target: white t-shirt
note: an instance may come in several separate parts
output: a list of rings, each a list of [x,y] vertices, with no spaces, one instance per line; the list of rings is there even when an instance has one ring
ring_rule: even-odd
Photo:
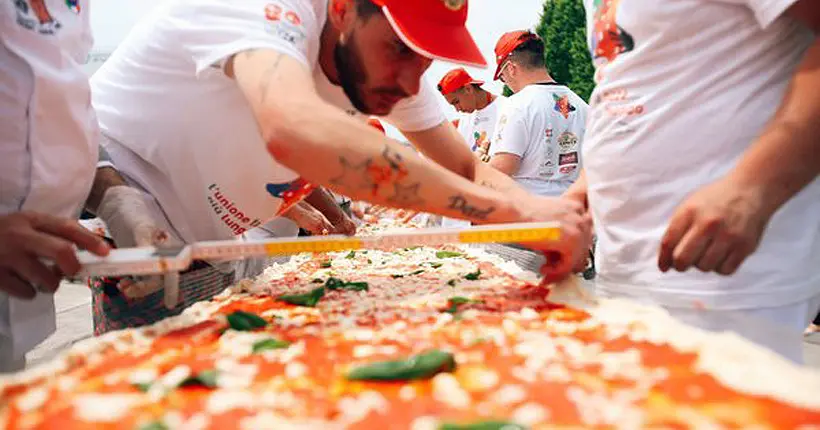
[[[518,171],[511,176],[523,187],[532,193],[544,196],[559,196],[578,178],[581,162],[581,144],[584,138],[588,107],[586,103],[566,86],[550,83],[529,85],[509,98],[501,111],[490,149],[491,156],[501,153],[509,153],[521,157],[521,163]]]
[[[587,0],[588,32],[597,70],[597,82],[583,151],[591,205],[598,236],[597,286],[608,293],[642,296],[667,306],[693,306],[696,301],[716,309],[736,309],[784,305],[797,302],[820,292],[820,181],[816,180],[774,214],[758,250],[744,262],[737,273],[729,277],[696,271],[661,273],[657,267],[660,241],[675,210],[689,194],[726,175],[755,141],[781,103],[796,66],[814,38],[810,31],[782,14],[796,0],[701,0],[685,2],[660,2],[653,0],[607,1],[597,8]]]
[[[470,147],[472,151],[476,151],[479,147],[488,144],[494,133],[500,111],[506,100],[504,96],[498,96],[495,100],[484,108],[465,115],[459,121],[458,130]]]
[[[0,2],[0,98],[0,214],[29,210],[70,218],[78,215],[91,187],[97,155],[98,129],[91,106],[87,77],[81,69],[92,44],[89,22],[89,1],[44,0],[39,2],[19,0]],[[0,293],[0,315],[0,335],[13,338],[14,346],[0,345],[0,348],[13,347],[17,355],[23,354],[54,331],[53,296],[40,293],[34,301],[7,300],[5,293]]]
[[[251,49],[271,49],[290,56],[313,70],[318,93],[327,101],[352,115],[359,116],[341,88],[330,83],[318,63],[321,32],[327,17],[327,0],[248,0],[240,2],[227,2],[220,0],[171,0],[156,8],[139,23],[92,79],[93,100],[104,133],[115,141],[105,145],[118,169],[156,198],[166,215],[173,232],[185,241],[229,239],[261,225],[277,215],[283,202],[292,203],[302,197],[307,187],[295,172],[278,163],[267,151],[250,108],[235,81],[225,75],[221,65],[234,54]],[[400,102],[386,119],[402,131],[420,131],[434,127],[446,120],[437,105],[434,87],[425,84],[417,96]]]
[[[458,132],[474,153],[480,146],[489,145],[489,141],[492,137],[496,126],[499,113],[506,100],[504,96],[497,96],[493,102],[481,109],[462,116],[459,121]],[[469,227],[472,222],[465,220],[443,217],[441,217],[441,227]]]

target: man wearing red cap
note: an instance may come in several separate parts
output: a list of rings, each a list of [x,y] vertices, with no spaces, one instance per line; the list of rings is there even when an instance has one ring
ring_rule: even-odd
[[[589,203],[598,233],[598,290],[606,294],[639,298],[665,306],[690,323],[717,330],[734,329],[797,360],[803,354],[800,334],[820,308],[820,96],[820,3],[815,0],[754,0],[669,2],[586,0],[590,48],[596,67],[596,88],[592,96],[590,120],[584,145],[585,176],[570,191],[570,196]],[[783,335],[777,330],[756,330],[762,324],[744,324],[738,314],[792,331]]]
[[[228,239],[268,221],[299,200],[316,184],[355,199],[467,219],[481,223],[559,220],[566,224],[565,237],[578,248],[548,270],[551,277],[565,277],[582,258],[590,224],[578,203],[527,194],[505,176],[479,162],[462,142],[437,105],[435,90],[421,78],[435,58],[478,67],[486,64],[465,26],[468,8],[466,0],[256,0],[229,3],[222,0],[172,0],[164,4],[137,26],[92,79],[93,103],[98,112],[105,146],[116,168],[157,207],[156,225],[180,242]],[[365,124],[365,115],[379,115],[396,127],[426,156],[426,160]],[[113,188],[97,183],[102,204]]]
[[[447,73],[439,82],[438,89],[447,101],[451,105],[459,112],[467,114],[458,127],[459,132],[470,146],[472,151],[477,152],[482,161],[489,161],[489,141],[493,134],[501,107],[505,98],[496,96],[485,90],[481,86],[484,82],[472,78],[464,68],[456,68]]]
[[[547,196],[561,196],[578,177],[581,164],[581,144],[583,140],[587,115],[587,104],[566,86],[559,84],[553,80],[544,64],[544,43],[539,37],[528,31],[514,31],[503,34],[495,48],[497,67],[495,78],[503,81],[515,94],[508,99],[501,111],[495,133],[490,146],[491,166],[509,175],[531,192]]]

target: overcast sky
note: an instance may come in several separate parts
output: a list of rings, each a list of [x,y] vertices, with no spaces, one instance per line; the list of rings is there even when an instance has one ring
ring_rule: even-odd
[[[486,69],[468,69],[473,76],[488,83],[487,89],[500,94],[501,84],[491,81],[495,65],[493,51],[496,41],[504,32],[516,29],[533,28],[538,21],[542,8],[543,0],[516,0],[512,1],[486,0],[470,0],[470,7],[467,25],[491,66]],[[95,52],[110,52],[125,36],[133,24],[152,8],[165,0],[111,0],[101,1],[93,0],[91,11],[92,26],[96,42]],[[427,78],[434,84],[455,65],[436,61],[427,73]],[[456,118],[456,113],[441,99],[449,117]]]

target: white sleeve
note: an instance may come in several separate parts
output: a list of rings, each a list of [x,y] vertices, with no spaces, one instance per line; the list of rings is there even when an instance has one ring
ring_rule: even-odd
[[[786,10],[799,0],[723,0],[721,1],[744,5],[751,9],[760,26],[765,29],[781,16]]]
[[[472,127],[473,115],[462,115],[459,121],[459,125],[457,129],[458,132],[462,137],[465,141],[468,147],[472,148],[473,142],[472,131]]]
[[[508,153],[523,157],[530,143],[526,113],[526,109],[517,106],[512,101],[508,101],[503,107],[499,115],[493,138],[490,145],[489,155],[493,156],[499,153]]]
[[[215,1],[191,4],[185,12],[184,22],[180,22],[180,44],[191,56],[195,62],[197,75],[213,67],[221,68],[226,60],[237,53],[253,49],[270,49],[289,56],[310,67],[309,59],[317,52],[320,31],[318,18],[310,2],[295,0],[246,0],[237,2],[224,2]]]
[[[418,95],[403,100],[396,104],[392,111],[385,119],[394,126],[403,132],[415,132],[427,130],[435,127],[443,123],[446,119],[436,96],[437,92],[433,86],[423,77]]]

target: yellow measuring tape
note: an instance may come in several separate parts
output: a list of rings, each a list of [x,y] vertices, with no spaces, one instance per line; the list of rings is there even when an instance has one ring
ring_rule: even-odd
[[[515,243],[545,241],[559,241],[561,237],[561,229],[558,227],[543,227],[545,228],[508,229],[467,231],[459,232],[459,242],[464,243]]]
[[[306,241],[298,241],[271,243],[265,245],[265,249],[268,255],[272,255],[293,254],[305,252],[332,252],[348,250],[353,250],[362,248],[362,241],[358,239],[338,239],[340,240]]]

